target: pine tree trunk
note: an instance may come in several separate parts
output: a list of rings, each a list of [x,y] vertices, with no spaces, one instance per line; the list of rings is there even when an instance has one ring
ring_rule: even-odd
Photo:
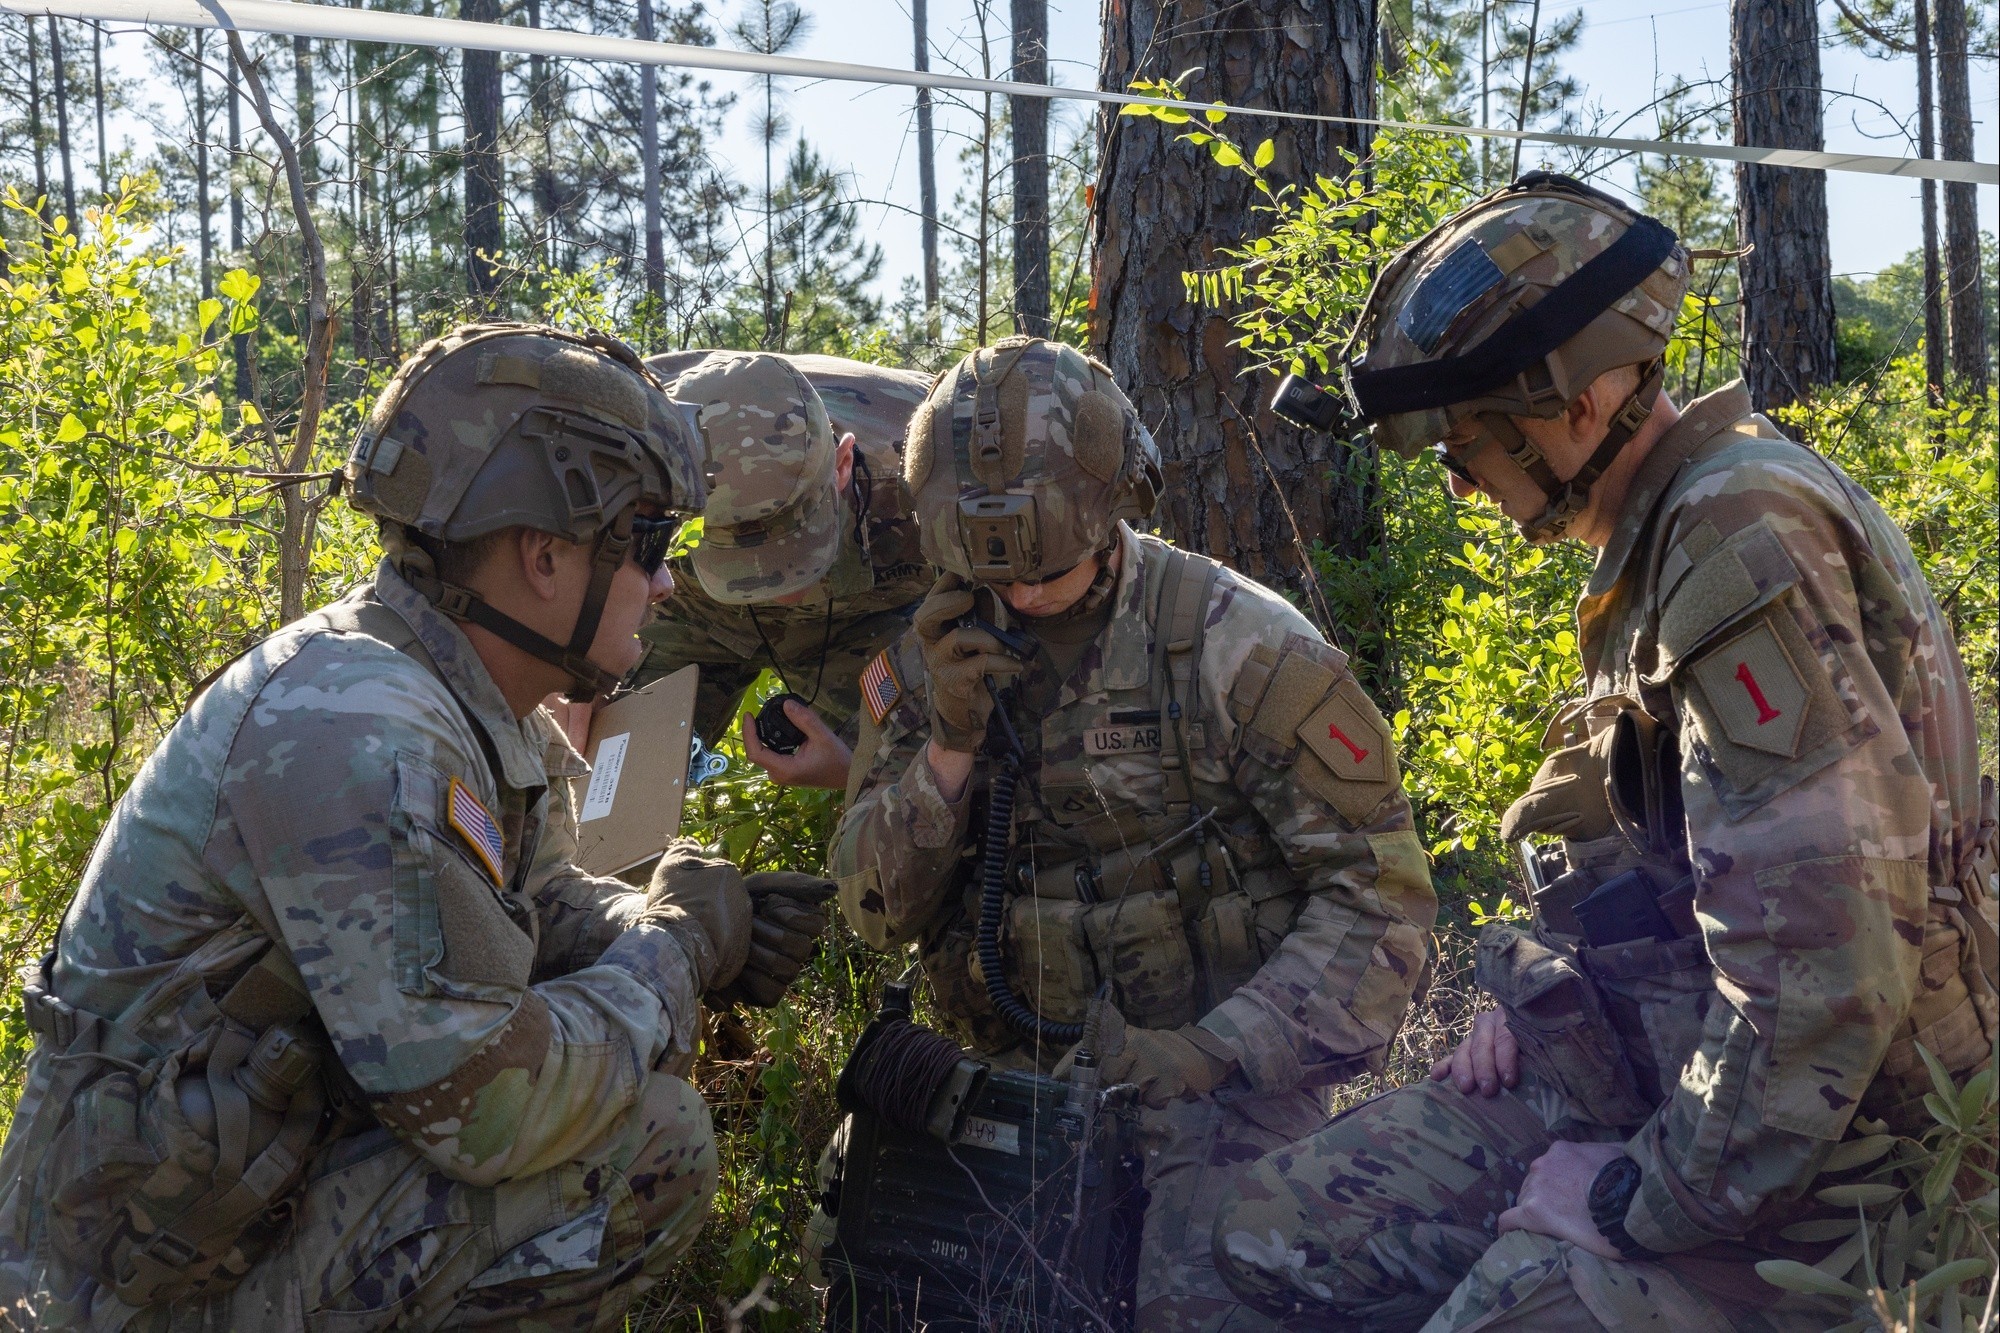
[[[47,198],[49,189],[45,135],[41,113],[43,99],[40,86],[40,56],[35,23],[31,17],[25,20],[28,37],[28,116],[35,175],[36,210],[45,222],[49,217]]]
[[[1982,396],[1988,381],[1988,312],[1985,307],[1977,217],[1977,186],[1968,182],[1945,183],[1945,221],[1952,369],[1968,390]],[[1942,157],[1963,160],[1973,157],[1973,116],[1969,85],[1969,41],[1965,0],[1936,0],[1935,46]]]
[[[922,218],[923,280],[926,336],[933,345],[942,340],[942,313],[940,304],[938,199],[934,157],[932,92],[928,87],[919,87],[916,94],[920,204]],[[914,47],[914,69],[926,73],[930,68],[927,29],[927,0],[911,0]]]
[[[294,35],[292,42],[294,61],[294,99],[297,128],[295,140],[308,199],[316,204],[319,179],[319,165],[317,155],[317,116],[313,64],[313,50],[311,38]]]
[[[1811,386],[1831,382],[1835,368],[1835,332],[1824,174],[1816,171],[1741,164],[1736,170],[1740,237],[1756,247],[1739,261],[1743,308],[1743,372],[1754,403],[1763,411],[1799,400]],[[1737,144],[1816,150],[1823,148],[1818,30],[1813,0],[1733,0],[1731,68],[1735,83],[1734,125]]]
[[[96,120],[96,134],[98,159],[99,193],[108,198],[111,192],[108,174],[108,141],[106,123],[107,113],[103,72],[103,28],[101,22],[93,22],[93,98]]]
[[[1944,302],[1937,228],[1937,183],[1927,178],[1921,182],[1922,266],[1926,385],[1933,406],[1942,402],[1945,390],[1946,343]],[[1933,57],[1928,0],[1912,0],[1918,73],[1919,156],[1925,160],[1935,158],[1935,128],[1933,92]]]
[[[496,262],[503,249],[501,206],[502,180],[498,144],[502,106],[502,93],[498,53],[468,49],[463,52],[464,154],[464,206],[463,239],[469,296],[491,308],[500,286]],[[468,21],[497,22],[500,17],[499,0],[461,0],[460,16]]]
[[[530,103],[535,127],[536,151],[532,192],[535,210],[537,247],[541,261],[552,268],[557,264],[556,242],[558,201],[553,156],[553,131],[556,114],[552,66],[547,58],[538,54],[530,58]],[[542,0],[528,0],[526,10],[529,26],[536,29],[542,26]]]
[[[1225,313],[1189,302],[1182,271],[1215,267],[1220,247],[1240,244],[1259,228],[1250,177],[1214,166],[1206,153],[1174,141],[1174,127],[1104,113],[1099,120],[1100,174],[1095,188],[1091,344],[1125,387],[1162,450],[1168,480],[1159,518],[1165,533],[1182,546],[1209,553],[1252,577],[1314,597],[1318,592],[1307,549],[1320,541],[1342,556],[1365,559],[1382,532],[1373,476],[1333,471],[1350,453],[1344,442],[1284,425],[1267,410],[1274,377],[1243,374],[1246,362]],[[1194,98],[1360,118],[1374,115],[1375,16],[1368,0],[1330,0],[1309,10],[1290,0],[1128,0],[1106,6],[1100,86],[1124,90],[1135,77],[1172,77],[1195,66],[1204,71],[1188,90]],[[1226,126],[1236,136],[1275,137],[1274,179],[1296,181],[1345,172],[1340,150],[1364,151],[1367,132],[1349,126],[1245,119]]]
[[[1051,331],[1049,277],[1049,232],[1048,101],[1038,97],[1010,97],[1012,132],[1012,249],[1014,282],[1013,315],[1017,333],[1045,336]],[[1011,0],[1012,52],[1010,76],[1015,82],[1045,84],[1048,78],[1047,42],[1048,0]]]
[[[210,160],[208,140],[209,112],[206,87],[205,50],[206,31],[196,28],[192,33],[195,116],[194,134],[200,295],[203,300],[213,297],[213,249],[212,228],[213,212],[210,189]]]
[[[228,125],[230,159],[229,178],[229,215],[231,262],[242,264],[245,244],[243,199],[240,174],[236,168],[242,152],[241,109],[241,91],[235,67],[231,62],[227,81]],[[231,336],[234,392],[239,403],[250,398],[249,335],[239,333]]]
[[[64,211],[74,229],[78,224],[68,111],[68,80],[58,20],[50,14],[48,22],[57,124],[57,142],[63,181]]]
[[[665,297],[665,268],[661,186],[657,68],[649,64],[640,67],[640,128],[644,225],[644,283],[647,294],[653,298],[656,310],[663,308]],[[655,23],[652,0],[637,0],[638,34],[643,41],[655,41]]]

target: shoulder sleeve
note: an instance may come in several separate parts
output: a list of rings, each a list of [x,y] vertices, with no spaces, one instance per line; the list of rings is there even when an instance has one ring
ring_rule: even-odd
[[[693,1022],[692,976],[668,940],[624,965],[602,965],[535,987],[528,984],[534,946],[510,918],[493,865],[507,859],[492,779],[456,706],[434,678],[406,658],[357,635],[322,635],[271,677],[235,739],[221,793],[251,875],[263,891],[338,1055],[385,1123],[454,1178],[484,1185],[551,1167],[610,1129],[632,1104],[645,1072]]]

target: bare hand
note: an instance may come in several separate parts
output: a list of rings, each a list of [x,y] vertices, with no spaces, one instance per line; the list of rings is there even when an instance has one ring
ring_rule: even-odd
[[[1469,1095],[1476,1090],[1483,1097],[1497,1096],[1502,1089],[1515,1087],[1519,1080],[1519,1059],[1517,1042],[1498,1010],[1487,1010],[1476,1014],[1471,1032],[1449,1057],[1435,1061],[1430,1076],[1437,1080],[1451,1079],[1462,1093]]]
[[[1576,1143],[1559,1140],[1529,1166],[1513,1207],[1499,1214],[1496,1225],[1501,1233],[1518,1229],[1566,1241],[1603,1258],[1617,1260],[1624,1258],[1600,1232],[1588,1212],[1588,1190],[1603,1165],[1624,1153],[1621,1143]]]
[[[776,785],[841,790],[846,787],[852,755],[851,749],[827,725],[812,707],[788,699],[783,706],[786,715],[807,737],[793,754],[784,754],[768,748],[757,735],[752,715],[743,714],[741,734],[747,758],[765,770]]]

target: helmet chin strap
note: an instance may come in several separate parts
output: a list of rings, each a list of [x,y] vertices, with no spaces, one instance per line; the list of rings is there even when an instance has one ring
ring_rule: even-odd
[[[447,616],[474,624],[533,657],[562,669],[572,678],[564,698],[583,704],[613,691],[622,679],[599,666],[587,656],[596,636],[612,582],[630,547],[632,511],[628,509],[614,524],[599,531],[592,547],[592,576],[568,644],[561,645],[495,608],[471,588],[443,582],[433,574],[404,567],[402,571],[414,588]]]
[[[1592,488],[1650,416],[1664,377],[1664,359],[1656,357],[1642,367],[1639,386],[1624,400],[1612,419],[1605,435],[1581,469],[1566,481],[1557,479],[1544,454],[1522,433],[1507,413],[1480,412],[1478,420],[1501,447],[1510,463],[1545,497],[1545,507],[1535,519],[1517,522],[1528,542],[1539,545],[1563,538],[1588,505]]]

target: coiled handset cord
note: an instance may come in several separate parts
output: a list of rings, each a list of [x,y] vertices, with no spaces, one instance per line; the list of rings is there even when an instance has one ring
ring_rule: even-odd
[[[991,674],[984,682],[994,701],[985,744],[991,768],[987,817],[982,846],[981,874],[982,892],[976,940],[978,956],[989,1001],[1005,1023],[1043,1045],[1062,1048],[1075,1044],[1084,1034],[1084,1024],[1049,1021],[1038,1014],[1018,997],[1008,984],[998,937],[1006,898],[1005,875],[1017,788],[1021,779],[1025,753],[1008,712],[1014,690],[1000,690]]]

